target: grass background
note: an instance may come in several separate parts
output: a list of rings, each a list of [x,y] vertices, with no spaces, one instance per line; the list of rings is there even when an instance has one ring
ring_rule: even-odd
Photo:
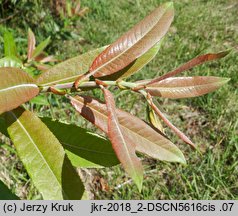
[[[184,144],[165,127],[165,131],[168,135],[182,150],[187,160],[187,166],[172,163],[168,163],[142,157],[145,170],[143,188],[140,194],[136,187],[124,172],[120,166],[98,170],[83,170],[95,199],[238,199],[238,103],[238,58],[237,54],[238,44],[238,3],[234,0],[194,0],[182,0],[173,2],[176,13],[174,21],[157,57],[138,73],[129,78],[130,81],[155,77],[172,69],[200,54],[210,52],[217,52],[232,48],[231,53],[223,59],[200,66],[195,68],[183,75],[206,75],[226,77],[231,77],[230,83],[215,92],[198,98],[176,100],[158,99],[164,111],[172,122],[189,136],[199,147],[203,154],[199,154]],[[0,38],[2,43],[2,33],[7,29],[13,33],[16,39],[18,50],[23,56],[26,52],[27,40],[27,28],[31,27],[35,33],[38,42],[51,35],[52,41],[46,52],[56,55],[62,60],[78,55],[88,50],[111,43],[160,4],[167,1],[153,0],[81,0],[82,7],[88,7],[89,11],[86,15],[73,21],[70,17],[61,20],[53,15],[51,6],[45,1],[21,1],[17,3],[5,0],[1,1]],[[3,136],[0,136],[0,179],[23,199],[40,199],[41,197],[34,187],[9,140]],[[41,115],[50,116],[75,123],[93,130],[96,130],[78,115],[59,97],[50,97],[52,107],[41,108],[37,107],[33,109]],[[117,106],[146,120],[146,104],[139,95],[132,93],[115,91]],[[93,96],[102,97],[101,93],[97,91],[92,91]],[[0,55],[3,55],[3,46],[1,42],[0,49]],[[12,3],[6,6],[6,2]]]

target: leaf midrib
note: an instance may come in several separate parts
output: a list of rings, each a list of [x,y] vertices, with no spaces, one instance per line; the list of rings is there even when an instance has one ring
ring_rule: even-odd
[[[1,89],[0,88],[0,93],[3,93],[1,92],[12,90],[17,88],[21,88],[30,87],[38,88],[37,85],[33,84],[25,83],[27,84],[21,84],[13,86],[8,87]]]
[[[123,144],[124,147],[126,151],[126,155],[127,153],[129,160],[130,165],[131,163],[130,168],[131,166],[133,170],[133,174],[134,172],[137,176],[136,167],[135,169],[134,164],[130,156],[130,152],[129,151],[125,140],[120,127],[119,124],[120,124],[116,115],[115,114],[114,110],[111,110],[112,114],[112,120],[111,118],[112,122],[114,119],[115,125],[117,128],[117,132],[119,132],[119,136],[121,137]],[[136,149],[137,148],[133,148],[135,154]],[[130,142],[129,145],[131,145]]]
[[[140,136],[142,140],[143,139],[147,140],[151,143],[154,144],[165,151],[170,153],[171,154],[175,155],[177,158],[178,156],[172,153],[170,152],[172,151],[166,150],[168,149],[162,147],[162,146],[156,144],[150,140],[145,137],[144,137],[139,134],[128,128],[123,125],[119,124],[126,130],[129,130],[130,131],[134,134],[139,135],[139,138]],[[108,116],[102,114],[102,113],[98,111],[94,108],[93,108],[96,113],[97,111],[97,113],[105,118]],[[78,100],[72,97],[70,98],[76,100],[77,103]]]
[[[165,10],[162,15],[158,18],[158,20],[152,27],[147,30],[149,31],[146,31],[142,37],[131,46],[130,46],[122,52],[117,55],[113,58],[110,59],[110,61],[108,61],[100,66],[94,70],[89,73],[92,75],[94,74],[102,68],[106,66],[112,62],[116,59],[123,55],[125,53],[132,48],[137,44],[143,39],[144,39],[149,32],[151,32],[158,23],[160,21],[161,17],[163,17],[169,7],[168,7],[163,10]]]
[[[216,86],[218,86],[222,84],[228,82],[225,80],[223,81],[214,82],[205,84],[198,85],[200,84],[196,85],[193,85],[192,87],[192,85],[180,87],[165,87],[157,86],[159,87],[153,86],[147,86],[146,89],[159,89],[157,90],[161,89],[163,92],[163,90],[166,91],[172,90],[173,91],[177,89],[179,90],[182,89],[200,88],[205,87],[210,85],[211,87],[211,85]]]
[[[67,199],[68,197],[65,192],[61,186],[61,185],[57,177],[55,176],[53,171],[49,165],[39,149],[38,148],[36,144],[33,139],[27,131],[24,126],[16,115],[12,112],[10,112],[12,115],[16,120],[27,136],[32,143],[36,150],[39,154],[42,159],[45,163],[52,174],[53,176],[54,179],[55,177],[57,184],[58,182],[59,187],[64,195],[66,196]]]

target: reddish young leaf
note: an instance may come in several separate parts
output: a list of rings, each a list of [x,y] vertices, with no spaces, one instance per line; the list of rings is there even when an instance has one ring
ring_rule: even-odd
[[[158,82],[167,78],[172,77],[182,72],[190,69],[205,62],[214,60],[222,58],[226,56],[230,51],[224,51],[222,52],[213,54],[213,53],[206,54],[204,55],[198,56],[194,58],[188,62],[184,64],[176,69],[169,72],[163,75],[162,76],[152,80],[147,84],[151,84],[157,82]]]
[[[58,60],[52,55],[48,56],[47,56],[41,59],[40,62],[42,63],[53,62],[57,62]]]
[[[156,159],[173,162],[186,163],[185,159],[181,151],[169,140],[163,134],[156,130],[146,123],[140,119],[120,109],[116,109],[116,114],[122,130],[129,138],[135,142],[136,147],[136,151],[147,155]],[[74,97],[69,97],[71,103],[80,114],[86,119],[102,130],[106,133],[108,133],[107,120],[108,122],[108,113],[106,105],[102,103],[97,100],[87,96],[76,96]]]
[[[29,27],[28,32],[28,44],[27,57],[28,61],[32,58],[33,52],[35,48],[36,41],[35,40],[35,36],[31,29]]]
[[[0,68],[0,114],[2,113],[13,109],[28,101],[34,97],[39,93],[39,89],[38,87],[30,76],[22,70],[18,68],[10,68],[5,67],[7,68]]]
[[[127,136],[124,133],[119,123],[116,113],[116,109],[114,100],[113,96],[110,91],[104,88],[103,87],[104,96],[105,98],[108,111],[108,137],[112,144],[112,146],[119,160],[128,174],[130,175],[135,182],[139,190],[141,191],[143,179],[143,168],[141,163],[135,152],[135,145],[133,141]]]
[[[210,76],[197,76],[195,77],[172,77],[165,79],[161,81],[146,85],[145,87],[145,91],[149,93],[153,96],[156,96],[168,98],[184,98],[200,96],[208,93],[214,91],[230,80],[227,78],[216,77]]]
[[[160,41],[146,52],[141,56],[124,68],[116,73],[107,76],[101,77],[100,76],[100,80],[122,80],[132,75],[141,69],[147,64],[155,57],[159,50],[161,46],[161,44],[163,40],[160,40]]]
[[[184,142],[190,145],[195,148],[196,148],[195,144],[182,132],[169,121],[166,117],[158,108],[153,102],[152,98],[149,93],[147,98],[149,103],[151,107],[155,112],[165,123],[165,124],[171,128]]]
[[[136,59],[142,55],[160,41],[162,37],[166,34],[172,22],[174,15],[173,3],[166,3],[161,6],[155,10],[149,15],[131,29],[112,44],[96,58],[90,68],[89,72],[86,76],[82,76],[75,82],[76,88],[80,82],[88,78],[89,76],[100,77],[112,74],[124,68],[131,63]]]

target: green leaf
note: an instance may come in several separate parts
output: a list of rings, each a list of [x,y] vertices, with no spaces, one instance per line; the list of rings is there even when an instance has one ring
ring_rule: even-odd
[[[142,188],[143,178],[143,167],[139,159],[136,155],[135,151],[136,149],[135,140],[133,140],[123,131],[122,127],[119,122],[118,118],[116,114],[116,108],[114,99],[112,93],[108,90],[104,88],[103,89],[104,95],[106,102],[108,113],[108,136],[112,144],[114,150],[118,158],[125,170],[135,182],[140,192]]]
[[[47,101],[46,95],[39,95],[35,97],[28,102],[33,103],[35,103],[33,104],[44,106],[48,106],[49,104],[48,99]]]
[[[39,93],[39,89],[37,85],[35,83],[34,85],[34,80],[26,73],[22,70],[17,68],[12,68],[8,67],[6,68],[0,68],[0,81],[1,79],[0,86],[0,114],[2,113],[13,109],[28,101]]]
[[[65,83],[73,81],[81,74],[83,74],[87,72],[93,60],[97,55],[103,51],[106,47],[102,47],[97,49],[96,49],[83,54],[73,58],[69,59],[54,66],[48,70],[46,71],[41,75],[39,77],[37,80],[37,83],[42,86],[46,86],[51,85],[58,83]]]
[[[157,96],[167,98],[171,98],[175,99],[180,98],[184,98],[195,97],[203,95],[208,93],[214,91],[226,83],[231,79],[227,78],[208,76],[196,76],[194,77],[171,77],[151,84],[145,85],[145,90],[153,96]]]
[[[100,77],[100,79],[105,80],[114,80],[121,79],[119,80],[125,79],[132,75],[140,70],[154,58],[158,52],[161,46],[161,44],[163,40],[162,40],[154,46],[144,54],[126,67],[116,73],[113,74],[108,76]]]
[[[149,104],[154,111],[164,122],[164,123],[172,129],[176,135],[177,135],[186,143],[190,145],[195,148],[196,148],[195,144],[181,131],[168,120],[167,118],[153,102],[153,97],[152,99],[151,95],[147,95],[146,97],[147,99]]]
[[[123,35],[112,44],[95,59],[90,69],[89,75],[96,77],[100,77],[112,74],[117,72],[124,68],[135,60],[141,56],[159,42],[167,32],[172,22],[174,15],[173,3],[165,3],[158,8],[154,10],[151,14],[146,17],[131,29]]]
[[[14,56],[8,56],[6,57],[5,57],[1,59],[0,60],[0,67],[12,67],[21,68],[23,65],[21,61],[21,60]]]
[[[164,129],[161,122],[159,118],[154,111],[148,104],[147,107],[147,114],[149,122],[156,128],[160,131],[164,133]]]
[[[50,41],[50,37],[48,37],[48,38],[40,43],[35,49],[32,54],[31,58],[33,59],[42,53],[47,46],[49,45]]]
[[[61,144],[53,134],[41,120],[31,112],[20,108],[19,108],[10,112],[6,113],[6,117],[8,128],[8,132],[15,146],[19,156],[33,182],[36,187],[42,195],[44,199],[51,200],[74,199],[81,199],[84,192],[84,187],[82,182],[76,171],[65,154],[65,152]]]
[[[4,31],[4,54],[6,57],[9,56],[17,56],[16,44],[15,43],[13,35],[11,32],[6,31],[5,33]]]
[[[101,136],[90,132],[85,129],[72,125],[65,124],[57,121],[53,121],[48,118],[43,118],[42,120],[53,133],[63,146],[73,166],[78,167],[96,168],[103,167],[110,167],[119,164],[119,162],[112,148],[111,144],[108,140]]]
[[[140,119],[120,109],[116,109],[116,113],[123,132],[135,142],[136,147],[136,151],[147,155],[156,159],[173,162],[186,163],[183,153],[163,134],[152,127]],[[102,130],[106,133],[108,133],[108,128],[107,124],[108,120],[108,113],[106,105],[102,103],[97,100],[87,96],[78,96],[72,97],[70,96],[71,103],[80,114],[86,119]]]
[[[0,200],[19,200],[19,198],[10,191],[7,186],[6,187],[2,181],[0,181]]]

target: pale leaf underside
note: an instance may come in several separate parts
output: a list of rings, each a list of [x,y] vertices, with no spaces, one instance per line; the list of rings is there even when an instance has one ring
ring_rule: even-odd
[[[158,82],[167,78],[172,77],[182,72],[190,69],[198,65],[205,63],[205,62],[214,60],[222,58],[226,56],[229,52],[230,51],[222,51],[224,52],[216,53],[212,53],[206,54],[199,56],[196,57],[189,61],[177,68],[165,74],[160,77],[154,79],[149,82],[148,84],[152,84],[153,83]]]
[[[214,91],[230,80],[227,78],[216,77],[210,76],[196,76],[194,77],[173,77],[165,79],[161,81],[150,84],[145,85],[145,90],[153,96],[156,96],[168,98],[184,98],[200,96],[208,93]]]
[[[106,46],[88,52],[73,58],[69,59],[54,66],[48,70],[38,77],[37,81],[37,85],[38,84],[42,86],[48,86],[59,83],[65,83],[73,81],[81,74],[83,74],[87,72],[94,58],[101,52],[106,48]]]
[[[169,140],[163,135],[138,118],[126,112],[116,108],[116,114],[122,130],[124,134],[128,136],[132,140],[133,140],[136,146],[136,151],[140,152],[154,158],[167,161],[174,162],[186,163],[183,155],[181,151]],[[95,99],[85,96],[77,96],[75,97],[70,97],[71,103],[82,116],[108,134],[107,120],[108,122],[108,112],[105,104],[101,103]]]
[[[84,191],[84,187],[79,177],[65,154],[64,150],[60,143],[41,120],[32,113],[21,108],[6,113],[6,118],[8,126],[8,132],[16,148],[18,154],[33,182],[36,187],[42,195],[44,199],[52,199],[56,200],[63,199],[80,199],[82,196]]]
[[[35,84],[34,83],[33,79],[26,73],[20,69],[16,68],[0,68],[0,81],[1,79],[0,86],[0,114],[2,113],[13,109],[28,101],[34,97],[39,93],[39,89],[37,85]]]

